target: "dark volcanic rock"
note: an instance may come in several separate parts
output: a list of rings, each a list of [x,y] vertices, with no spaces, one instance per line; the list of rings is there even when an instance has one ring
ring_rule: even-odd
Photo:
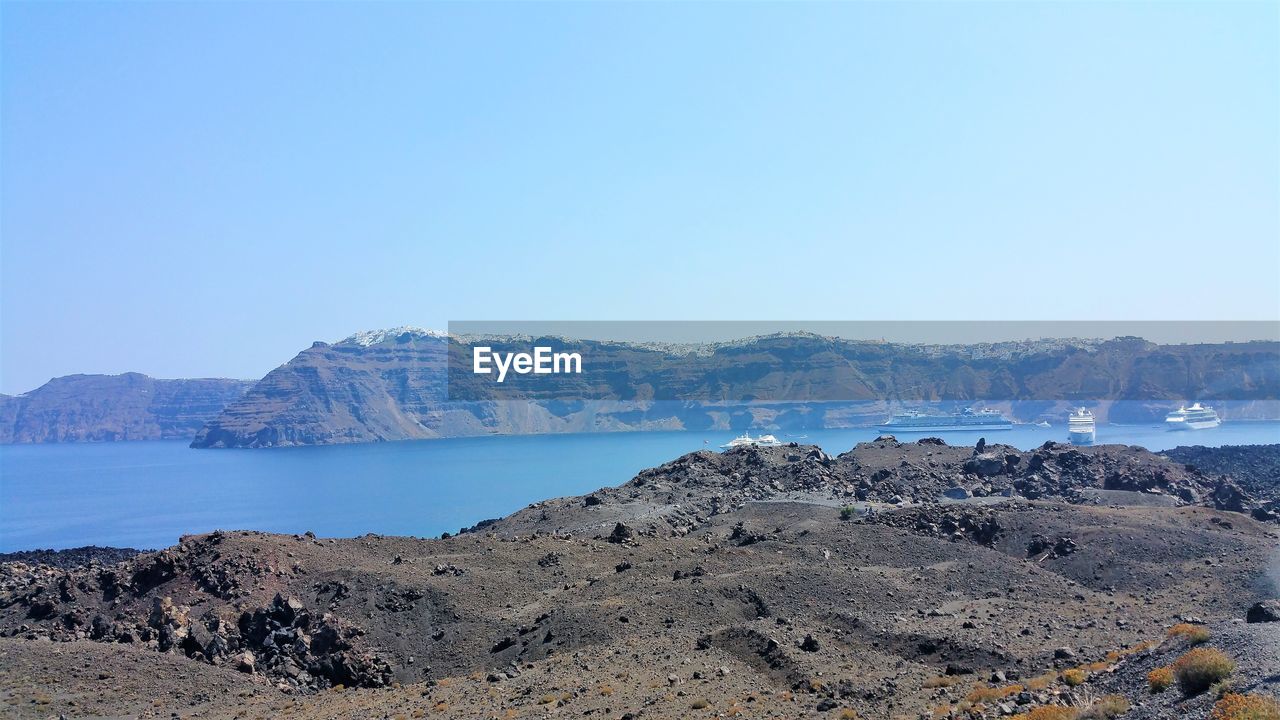
[[[1280,444],[1267,445],[1212,447],[1196,446],[1181,446],[1161,453],[1170,459],[1187,466],[1190,471],[1213,477],[1227,476],[1252,496],[1263,501],[1272,502],[1280,501]]]
[[[1270,600],[1259,602],[1250,607],[1246,615],[1246,622],[1251,623],[1261,623],[1280,622],[1280,600]]]
[[[91,546],[60,550],[33,550],[8,553],[0,553],[0,563],[15,562],[46,565],[61,569],[68,569],[94,563],[110,565],[132,558],[146,551],[127,548],[118,548]]]
[[[587,507],[582,497],[549,499],[448,540],[366,535],[347,539],[232,531],[184,538],[178,546],[105,565],[58,568],[15,561],[0,564],[0,692],[21,700],[16,717],[152,715],[346,717],[434,716],[468,718],[501,715],[499,703],[566,717],[625,717],[622,709],[644,708],[643,718],[674,720],[705,701],[714,713],[748,705],[752,716],[792,717],[818,705],[848,707],[862,717],[1006,717],[1043,703],[1079,703],[1120,678],[1141,719],[1207,718],[1210,703],[1149,694],[1145,673],[1186,651],[1163,637],[1170,624],[1190,617],[1212,629],[1214,645],[1238,660],[1238,681],[1252,687],[1274,674],[1269,626],[1238,622],[1244,608],[1267,597],[1266,577],[1275,529],[1210,507],[1096,503],[1080,487],[1135,486],[1159,493],[1182,487],[1212,494],[1210,480],[1141,449],[1105,446],[1076,451],[1055,445],[1020,454],[997,445],[983,449],[1005,457],[1006,471],[985,479],[963,473],[972,448],[883,442],[863,444],[835,459],[801,445],[692,453],[594,494],[602,503]],[[1055,679],[1044,690],[1024,691],[976,714],[956,706],[985,677],[1005,685],[1106,658],[1107,667],[1074,691]],[[984,498],[936,504],[932,497],[958,480],[988,497],[1033,475],[1045,495],[1041,501]],[[839,510],[865,494],[868,516],[841,521]],[[899,494],[922,500],[899,508],[879,499]],[[931,679],[959,674],[964,685],[954,690]],[[378,690],[317,692],[338,685]],[[1252,632],[1258,643],[1234,644]]]

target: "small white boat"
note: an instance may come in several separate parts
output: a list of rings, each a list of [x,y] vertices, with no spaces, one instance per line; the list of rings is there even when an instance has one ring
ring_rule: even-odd
[[[1218,427],[1222,421],[1212,407],[1203,406],[1199,403],[1195,403],[1189,408],[1184,406],[1175,411],[1168,414],[1166,418],[1166,427],[1170,430],[1198,430]]]
[[[1096,433],[1096,427],[1093,414],[1083,406],[1068,416],[1068,439],[1072,444],[1081,445],[1089,445],[1095,441]]]
[[[1038,427],[1047,428],[1052,427],[1048,421],[1040,421],[1033,424]]]

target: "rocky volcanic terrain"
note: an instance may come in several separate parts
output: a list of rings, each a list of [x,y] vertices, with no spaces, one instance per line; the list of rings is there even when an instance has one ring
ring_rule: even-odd
[[[19,396],[0,396],[0,443],[21,443],[177,439],[188,439],[229,404],[239,399],[255,383],[245,380],[209,379],[162,380],[135,373],[119,375],[75,375],[56,378],[37,389]]]
[[[1206,718],[1216,694],[1149,691],[1146,675],[1180,658],[1194,641],[1225,651],[1236,661],[1233,690],[1274,697],[1280,688],[1280,610],[1274,603],[1280,528],[1269,505],[1221,473],[1206,473],[1136,448],[1045,446],[1025,453],[1006,446],[952,447],[931,439],[906,444],[887,437],[833,457],[810,445],[693,453],[586,496],[549,500],[441,539],[368,536],[344,539],[229,531],[190,537],[164,551],[58,568],[28,558],[0,563],[0,713],[10,717],[319,718],[798,718]],[[1244,450],[1235,462],[1277,482],[1275,452]],[[1167,629],[1188,622],[1201,637]]]
[[[441,334],[402,327],[393,331],[361,333],[337,343],[317,343],[266,376],[253,389],[202,428],[191,445],[198,448],[257,447],[364,442],[472,435],[633,430],[718,430],[775,427],[785,430],[866,425],[882,422],[890,411],[887,399],[965,404],[982,399],[1020,419],[1061,421],[1073,403],[1088,400],[1100,421],[1137,422],[1159,420],[1181,401],[1210,398],[1227,417],[1275,417],[1280,410],[1280,343],[1260,342],[1214,345],[1157,345],[1134,337],[1107,341],[1053,340],[974,345],[928,346],[853,341],[807,334],[783,334],[712,345],[669,347],[548,339],[544,344],[582,353],[587,370],[581,375],[542,376],[522,386],[515,375],[501,388],[524,387],[520,393],[496,395],[490,376],[448,372],[449,338]],[[536,341],[486,340],[499,347],[528,350]]]

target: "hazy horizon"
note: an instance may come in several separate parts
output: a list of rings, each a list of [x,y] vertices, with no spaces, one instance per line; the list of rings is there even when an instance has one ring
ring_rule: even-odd
[[[316,340],[335,341],[358,331],[412,325],[443,329],[456,318],[719,319],[1106,321],[1280,321],[1280,5],[1272,3],[778,4],[188,4],[0,3],[0,392],[17,395],[61,374],[138,372],[158,377],[260,377]]]

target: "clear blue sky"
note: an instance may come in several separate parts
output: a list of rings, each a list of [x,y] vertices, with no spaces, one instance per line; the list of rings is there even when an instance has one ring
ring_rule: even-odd
[[[407,324],[441,328],[450,319],[1277,319],[1280,306],[1280,4],[1232,3],[475,4],[4,3],[3,22],[1,390],[19,393],[66,373],[140,371],[159,376],[260,376],[316,339],[335,340],[358,330]]]

